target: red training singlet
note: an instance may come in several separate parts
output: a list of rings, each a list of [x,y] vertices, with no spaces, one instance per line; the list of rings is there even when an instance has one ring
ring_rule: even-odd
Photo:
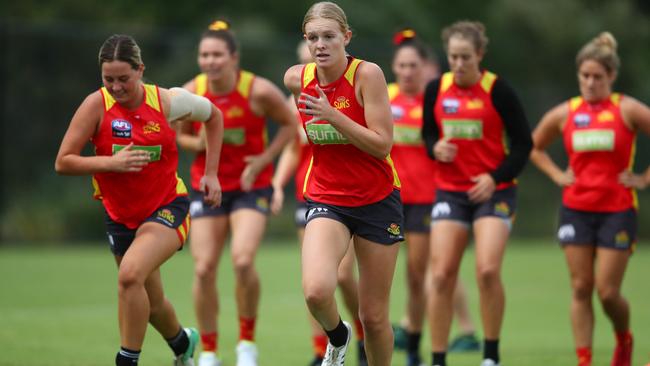
[[[163,112],[158,89],[156,85],[144,85],[144,101],[135,111],[128,110],[117,103],[105,88],[100,89],[104,104],[104,113],[98,132],[91,140],[96,147],[95,151],[97,156],[109,156],[115,154],[130,143],[134,144],[133,149],[147,151],[150,155],[150,162],[139,172],[116,173],[112,172],[94,174],[93,181],[95,198],[100,199],[111,219],[132,229],[136,228],[158,208],[171,202],[178,196],[187,195],[187,190],[183,182],[177,175],[178,156],[175,131],[171,128]]]
[[[575,174],[575,182],[563,190],[563,204],[569,208],[595,212],[615,212],[637,207],[636,194],[634,189],[623,186],[618,180],[619,174],[633,167],[636,133],[626,126],[622,117],[620,107],[621,95],[616,93],[604,100],[596,103],[588,103],[581,97],[572,98],[569,102],[569,113],[563,131],[564,145],[569,158],[569,165]]]
[[[296,138],[296,143],[298,143],[299,149],[298,165],[296,170],[295,179],[295,197],[298,202],[304,202],[305,200],[303,194],[304,183],[308,169],[312,156],[312,146],[309,142],[304,129],[300,126]]]
[[[468,191],[475,183],[471,181],[472,177],[492,172],[502,163],[507,153],[506,138],[503,121],[492,103],[491,92],[498,75],[484,70],[479,81],[475,84],[467,88],[460,88],[454,81],[454,76],[452,72],[445,73],[440,80],[440,87],[434,111],[441,138],[445,138],[458,147],[457,155],[451,163],[438,163],[436,181],[438,188],[450,191]],[[502,189],[514,185],[514,181],[497,184],[497,189]]]
[[[313,156],[307,174],[303,190],[306,197],[316,202],[351,207],[366,205],[377,202],[385,198],[395,189],[401,186],[389,154],[385,159],[380,160],[360,150],[351,143],[327,121],[319,121],[307,124],[314,117],[301,113],[301,119],[313,149]],[[301,87],[303,92],[318,97],[316,89],[317,84],[324,91],[331,105],[360,125],[367,127],[363,108],[356,99],[354,83],[357,69],[362,61],[350,57],[345,73],[336,81],[328,85],[319,85],[314,62],[303,66]]]
[[[240,177],[246,166],[244,159],[246,156],[262,154],[266,147],[268,138],[265,118],[254,114],[250,107],[250,95],[255,76],[251,73],[243,70],[239,72],[236,88],[230,93],[223,95],[215,95],[209,92],[207,74],[200,74],[195,78],[196,94],[206,97],[218,108],[222,111],[224,122],[224,136],[218,171],[218,176],[223,192],[241,190]],[[190,171],[192,187],[198,191],[200,184],[200,179],[204,175],[206,158],[205,151],[197,154]],[[252,188],[254,189],[270,186],[273,173],[273,167],[271,163],[258,174]],[[193,125],[195,134],[199,131],[201,124],[197,122]]]
[[[388,89],[394,123],[394,138],[391,153],[398,175],[402,184],[401,195],[404,204],[431,204],[435,198],[435,178],[436,162],[428,157],[421,135],[423,94],[421,93],[414,97],[401,93],[397,84],[393,83],[388,85]]]

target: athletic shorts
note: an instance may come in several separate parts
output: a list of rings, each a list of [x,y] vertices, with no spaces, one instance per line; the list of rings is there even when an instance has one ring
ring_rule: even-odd
[[[306,216],[307,216],[308,206],[306,202],[302,202],[298,201],[296,207],[294,221],[295,219],[295,224],[297,228],[304,228],[306,225],[307,221]]]
[[[349,230],[352,235],[357,235],[370,241],[386,245],[390,245],[404,240],[402,229],[403,225],[403,210],[399,190],[394,190],[390,195],[378,202],[362,206],[352,207],[347,207],[307,201],[308,209],[306,219],[307,223],[318,218],[329,218],[343,223]]]
[[[404,216],[404,232],[425,233],[429,233],[430,229],[431,220],[432,204],[403,204]]]
[[[436,193],[436,201],[431,212],[431,216],[432,222],[443,220],[449,220],[458,221],[468,226],[478,219],[482,217],[494,216],[503,219],[510,228],[516,209],[516,187],[512,186],[507,188],[495,191],[491,198],[487,201],[482,203],[475,203],[470,201],[466,192],[458,192],[442,190],[438,189]]]
[[[562,205],[560,211],[559,226],[557,236],[561,245],[573,244],[580,245],[590,245],[621,250],[632,250],[636,242],[637,230],[637,213],[634,209],[630,209],[623,211],[607,213],[575,210]]]
[[[170,203],[159,208],[142,222],[154,222],[175,230],[180,240],[181,245],[179,251],[186,240],[190,225],[190,217],[188,213],[190,204],[187,196],[179,196]],[[111,252],[117,256],[123,256],[126,252],[135,238],[137,229],[131,229],[122,224],[115,221],[106,213],[105,217],[105,221]]]
[[[247,192],[241,191],[233,191],[223,192],[221,205],[213,208],[208,204],[204,202],[204,193],[196,190],[192,190],[191,195],[190,214],[192,218],[209,217],[227,215],[239,209],[254,209],[266,215],[270,214],[270,202],[273,192],[273,187],[264,187]]]

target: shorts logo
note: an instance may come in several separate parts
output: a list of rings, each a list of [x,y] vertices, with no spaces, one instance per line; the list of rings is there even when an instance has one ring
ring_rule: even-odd
[[[132,127],[131,123],[125,120],[117,119],[111,121],[112,135],[113,137],[124,138],[131,138],[132,134],[131,135]]]
[[[628,234],[625,230],[621,230],[623,231],[618,232],[615,237],[615,246],[618,248],[626,248],[630,246],[630,238]]]
[[[571,224],[565,224],[560,227],[558,231],[558,239],[562,241],[574,240],[576,234],[574,226]]]
[[[196,200],[198,201],[192,201],[189,208],[190,214],[192,217],[203,213],[203,203],[204,202]]]
[[[148,121],[143,127],[143,132],[146,136],[146,134],[155,133],[159,133],[161,129],[159,123],[152,121]]]
[[[171,210],[164,208],[166,209],[159,210],[157,213],[157,219],[161,220],[169,225],[173,225],[175,220],[175,216],[172,214]]]
[[[260,209],[266,211],[269,209],[269,202],[267,198],[263,197],[259,197],[256,201],[256,206]]]
[[[403,108],[399,106],[393,105],[391,105],[391,109],[392,115],[394,120],[400,120],[405,114],[405,112]]]
[[[391,223],[387,230],[389,233],[395,236],[399,236],[401,234],[401,230],[399,225],[395,223]]]
[[[450,98],[446,98],[442,100],[442,102],[443,112],[449,114],[453,114],[457,113],[460,106],[460,101],[457,99]]]
[[[494,207],[494,212],[498,215],[504,217],[509,217],[510,215],[510,208],[507,202],[502,201],[497,203],[496,203]]]
[[[440,202],[436,203],[432,210],[432,217],[435,218],[446,216],[449,216],[451,213],[451,208],[448,202]]]
[[[318,208],[314,208],[310,209],[307,215],[307,219],[309,220],[312,216],[320,215],[324,215],[327,214],[328,210],[327,208],[317,207]]]
[[[588,127],[591,121],[591,117],[589,114],[583,113],[579,113],[574,116],[574,124],[579,128],[583,128]]]

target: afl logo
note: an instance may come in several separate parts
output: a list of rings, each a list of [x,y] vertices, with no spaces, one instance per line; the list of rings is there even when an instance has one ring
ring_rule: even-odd
[[[575,115],[574,120],[575,125],[579,128],[583,128],[588,127],[591,121],[591,118],[589,114],[581,113]]]
[[[131,123],[125,120],[118,119],[111,122],[112,130],[112,136],[122,138],[131,138],[131,132],[132,128]]]
[[[404,109],[399,106],[395,105],[391,105],[391,110],[393,118],[393,119],[398,120],[400,120],[403,116],[404,118],[405,113]]]
[[[460,106],[460,100],[452,98],[446,98],[442,100],[442,104],[443,112],[449,114],[453,114],[457,113]]]

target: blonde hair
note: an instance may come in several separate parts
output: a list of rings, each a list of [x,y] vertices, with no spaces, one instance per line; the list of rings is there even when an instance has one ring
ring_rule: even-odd
[[[449,40],[454,36],[459,36],[464,39],[468,40],[473,44],[476,51],[481,51],[485,53],[487,50],[487,46],[489,41],[485,33],[485,26],[480,22],[476,21],[462,20],[463,21],[458,21],[443,29],[442,34],[442,39],[445,50],[447,50]]]
[[[588,60],[593,60],[601,64],[606,69],[608,73],[617,72],[620,66],[620,60],[617,51],[617,42],[613,35],[609,32],[606,31],[601,33],[581,48],[576,57],[576,64],[579,69],[582,63]]]
[[[337,22],[342,33],[345,33],[351,30],[347,22],[347,18],[343,10],[335,3],[327,1],[323,1],[314,4],[309,8],[304,17],[302,25],[302,30],[305,34],[305,27],[308,22],[318,18],[329,19]]]

